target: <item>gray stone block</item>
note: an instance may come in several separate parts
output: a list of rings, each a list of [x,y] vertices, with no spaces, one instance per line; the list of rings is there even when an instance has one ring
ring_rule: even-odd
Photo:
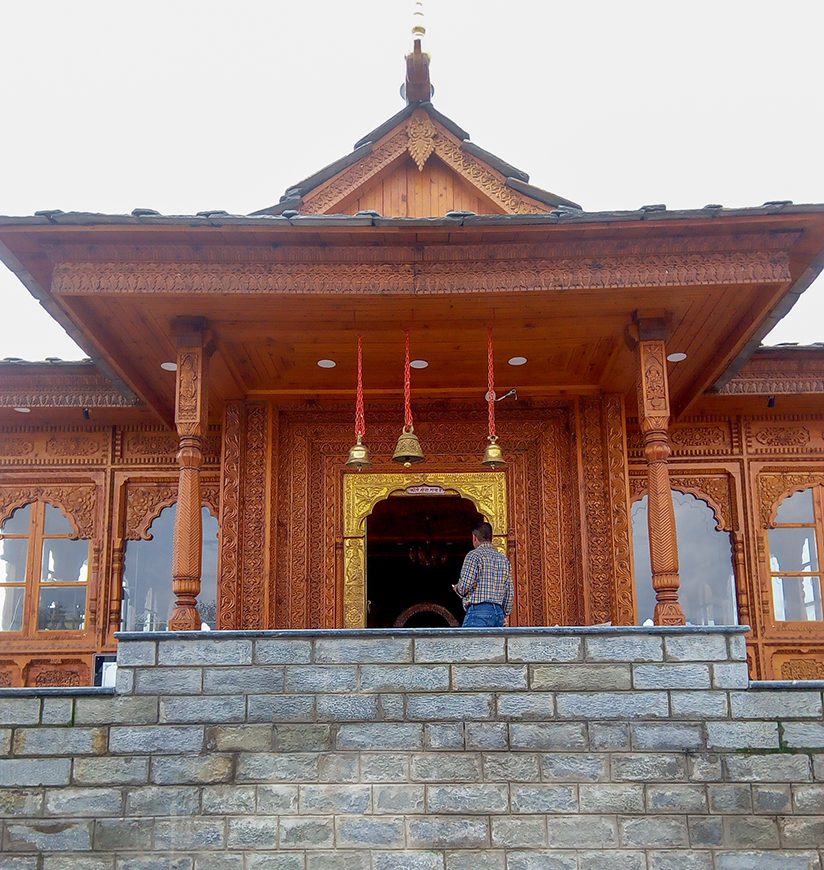
[[[507,725],[502,722],[482,722],[480,723],[465,723],[465,733],[466,749],[471,750],[509,749],[509,731]]]
[[[356,724],[343,724],[338,729],[336,745],[338,749],[379,750],[414,750],[423,748],[423,726],[418,723],[360,723]]]
[[[153,856],[123,856],[117,858],[117,870],[193,870],[194,865],[192,857],[181,857],[170,854],[157,854]]]
[[[734,691],[730,693],[732,718],[777,719],[805,718],[812,719],[822,719],[822,692],[804,691],[760,691],[751,690],[747,691]]]
[[[577,808],[577,794],[575,785],[561,785],[542,783],[517,785],[513,783],[510,788],[511,792],[511,807],[513,813],[538,814],[574,813]]]
[[[93,822],[87,821],[68,822],[53,820],[35,820],[27,822],[7,822],[5,826],[5,849],[14,852],[26,851],[47,852],[72,851],[90,851],[92,843],[91,834]]]
[[[90,855],[80,855],[76,853],[61,854],[43,856],[42,870],[112,870],[114,863],[114,857],[103,855],[98,856]],[[0,855],[0,870],[8,870],[12,867],[23,867],[23,863],[6,865]],[[29,859],[22,858],[18,859],[11,859],[12,863],[16,860],[24,861]]]
[[[509,790],[506,784],[458,785],[429,785],[426,789],[427,812],[432,813],[469,815],[474,814],[496,814],[508,812],[509,807]]]
[[[455,750],[464,748],[464,725],[460,723],[440,723],[428,724],[424,726],[424,734],[425,748],[433,750]]]
[[[728,718],[729,714],[728,692],[720,691],[671,691],[670,696],[673,718],[682,719]]]
[[[506,870],[506,853],[502,851],[485,850],[481,851],[475,851],[461,850],[463,851],[445,852],[446,870]]]
[[[419,814],[425,811],[425,787],[421,785],[373,785],[372,790],[372,798],[373,812],[377,814],[381,813],[396,814]]]
[[[158,698],[149,696],[109,696],[100,698],[90,697],[79,697],[75,699],[75,725],[116,725],[120,724],[137,725],[158,723]]]
[[[45,725],[67,725],[71,723],[73,719],[73,698],[51,697],[47,696],[42,699],[41,723]]]
[[[592,750],[625,750],[630,748],[630,738],[629,725],[625,723],[612,722],[602,723],[588,722],[589,745]]]
[[[533,690],[568,691],[586,691],[629,690],[631,686],[631,666],[627,664],[587,664],[549,665],[535,665],[531,666],[530,685]]]
[[[485,690],[503,690],[508,691],[526,689],[528,684],[527,665],[501,665],[468,665],[452,667],[452,688],[460,691]]]
[[[359,757],[357,753],[351,752],[343,753],[322,753],[318,759],[318,782],[323,783],[350,783],[359,781]]]
[[[243,870],[244,866],[244,856],[242,853],[234,854],[227,853],[215,854],[207,854],[198,855],[195,860],[194,870]]]
[[[360,758],[360,777],[363,782],[392,783],[406,783],[409,779],[409,756],[388,752],[382,752],[377,754],[361,753]]]
[[[742,633],[738,635],[728,636],[727,640],[730,660],[735,661],[747,661],[746,638]]]
[[[809,814],[824,814],[824,785],[820,784],[813,785],[797,785],[792,787],[793,799],[793,808],[795,812]]]
[[[306,870],[371,870],[371,852],[366,850],[356,851],[348,849],[344,851],[336,852],[319,851],[306,853]]]
[[[278,844],[278,816],[260,816],[252,818],[228,818],[228,828],[226,841],[228,849],[247,849],[251,851],[270,849],[276,849]]]
[[[126,793],[126,815],[134,817],[150,817],[172,815],[196,815],[200,806],[200,796],[199,791],[195,786],[183,787],[174,786],[170,787],[147,786],[140,788],[129,789]]]
[[[625,662],[648,662],[663,661],[663,645],[661,637],[641,635],[597,635],[586,637],[585,642],[586,659],[590,661]]]
[[[17,856],[5,855],[0,854],[0,870],[38,870],[39,864],[39,859],[37,855],[29,856],[19,855]],[[74,870],[70,866],[62,869],[65,870]]]
[[[686,820],[682,817],[671,817],[660,815],[645,817],[620,818],[621,843],[632,848],[674,848],[685,847],[689,845],[689,836]]]
[[[0,726],[35,725],[40,721],[40,698],[34,697],[30,698],[0,698]]]
[[[292,638],[257,638],[254,643],[254,662],[258,664],[308,664],[311,660],[311,641]]]
[[[467,637],[431,638],[416,638],[415,643],[415,662],[451,663],[482,662],[488,663],[504,662],[506,658],[505,639],[501,637],[488,637],[466,636]]]
[[[649,813],[707,813],[708,807],[706,789],[703,784],[673,783],[669,784],[646,785],[646,795],[647,809]]]
[[[664,640],[665,657],[669,661],[696,661],[700,662],[725,661],[729,659],[726,637],[720,634],[716,635],[711,635],[703,633],[693,635],[689,634],[682,634],[666,636]]]
[[[804,755],[768,754],[766,755],[727,755],[724,761],[729,780],[733,781],[770,782],[805,782],[813,780],[810,758]]]
[[[507,657],[510,662],[522,662],[526,663],[539,662],[545,663],[578,661],[582,659],[583,651],[583,645],[581,637],[567,636],[544,637],[538,636],[519,636],[507,638]]]
[[[559,718],[594,719],[620,719],[665,718],[669,716],[669,704],[666,692],[648,691],[641,693],[611,693],[607,692],[563,693],[556,696],[557,714]]]
[[[517,720],[540,719],[554,719],[554,695],[550,693],[516,693],[500,694],[496,696],[496,705],[498,718]]]
[[[586,726],[582,723],[514,723],[510,725],[510,744],[513,749],[526,750],[565,750],[588,749],[588,744]]]
[[[778,726],[776,722],[708,722],[706,726],[707,738],[707,748],[712,749],[777,749],[779,745],[779,737]]]
[[[551,847],[564,849],[615,848],[618,844],[617,826],[615,818],[609,816],[589,815],[587,816],[551,816],[547,817],[548,842]]]
[[[390,694],[379,694],[379,716],[386,721],[402,721],[405,717],[405,696],[401,694],[394,693]]]
[[[743,848],[779,848],[780,841],[777,823],[775,819],[764,816],[728,816],[723,819],[723,844],[728,847]],[[821,838],[816,842],[822,842]]]
[[[521,817],[492,817],[491,822],[491,842],[493,847],[502,848],[538,848],[547,846],[547,838],[546,821],[544,816],[523,816]]]
[[[110,788],[74,788],[48,789],[45,794],[45,815],[50,816],[83,817],[120,816],[123,812],[123,796],[120,789]]]
[[[182,818],[161,819],[155,820],[155,848],[162,850],[188,851],[221,849],[225,847],[225,824],[223,819],[199,818]]]
[[[449,694],[439,694],[415,694],[407,696],[407,717],[411,720],[421,720],[425,721],[440,720],[456,720],[463,721],[469,719],[480,720],[491,719],[493,707],[493,696],[489,694],[461,693]]]
[[[780,828],[781,845],[790,848],[802,848],[806,847],[821,848],[824,844],[824,816],[815,816],[805,817],[781,817],[778,821]],[[762,823],[767,822],[774,824],[773,819],[760,818],[756,820]],[[768,844],[760,840],[751,844],[764,847]]]
[[[634,753],[613,756],[612,765],[613,779],[619,781],[661,781],[670,782],[685,779],[686,774],[684,757],[678,754],[650,753]]]
[[[540,780],[540,773],[539,758],[536,754],[520,752],[487,752],[482,755],[483,778],[488,782],[533,782]]]
[[[612,850],[608,852],[609,870],[647,870],[645,853],[641,851]],[[578,851],[579,870],[603,870],[605,861],[605,853],[600,850],[593,851]]]
[[[316,817],[280,817],[279,847],[283,849],[300,849],[331,848],[334,842],[334,828],[332,818]]]
[[[156,655],[157,645],[155,641],[145,640],[122,640],[118,641],[117,658],[118,667],[123,666],[137,666],[152,665],[156,664]]]
[[[713,853],[709,851],[681,850],[672,850],[670,851],[651,851],[647,853],[647,857],[649,870],[713,870]]]
[[[357,667],[344,665],[310,666],[295,665],[287,667],[285,671],[286,679],[286,691],[296,693],[343,692],[355,692],[357,684]]]
[[[404,818],[400,817],[381,816],[383,817],[339,817],[335,819],[335,835],[337,848],[403,848],[405,844]]]
[[[371,787],[367,785],[301,785],[299,791],[299,814],[318,814],[322,815],[335,814],[346,814],[351,815],[369,813],[371,809]]]
[[[279,785],[260,785],[256,786],[257,802],[257,812],[265,814],[298,814],[299,785]]]
[[[732,852],[720,851],[715,853],[715,870],[762,870],[819,870],[820,866],[818,855],[814,852],[760,851],[749,850]]]
[[[199,753],[203,747],[204,729],[202,725],[149,725],[134,727],[119,726],[110,728],[109,739],[109,749],[111,753],[136,754],[161,753]]]
[[[330,725],[296,724],[280,724],[275,727],[275,748],[281,752],[329,751],[332,747],[332,733]]]
[[[13,745],[15,756],[80,755],[100,755],[106,752],[107,734],[106,729],[77,727],[57,728],[42,727],[38,728],[19,728],[15,731]]]
[[[633,686],[637,689],[709,689],[711,684],[709,666],[705,664],[640,664],[633,666]]]
[[[483,848],[489,845],[490,836],[488,819],[481,817],[441,817],[430,815],[406,819],[406,829],[407,847],[428,849],[437,848]]]
[[[160,785],[224,783],[230,781],[233,775],[233,759],[231,755],[209,754],[197,756],[154,756],[151,761],[150,779],[154,783]]]
[[[792,794],[790,785],[770,784],[752,784],[753,811],[757,813],[789,813],[792,809]]]
[[[800,748],[818,750],[824,750],[824,722],[783,722],[783,745],[789,748]]]
[[[687,778],[691,781],[710,782],[721,781],[725,778],[722,766],[722,756],[715,753],[703,752],[696,752],[687,754]]]
[[[107,756],[99,758],[79,758],[74,760],[73,775],[74,782],[80,785],[130,785],[148,783],[149,761],[148,757],[115,757]]]
[[[315,717],[315,699],[313,695],[293,695],[250,695],[247,699],[247,720],[251,722],[306,722],[313,721]]]
[[[442,782],[466,782],[481,781],[482,777],[481,757],[477,754],[471,753],[458,753],[439,752],[412,755],[410,771],[410,778],[415,781]]]
[[[374,637],[365,639],[351,638],[320,638],[315,641],[315,663],[410,663],[413,659],[413,642],[411,638]]]
[[[96,851],[134,850],[147,851],[152,850],[152,835],[155,823],[153,819],[108,818],[97,820],[94,825],[94,847]],[[157,848],[168,848],[156,842]]]
[[[660,749],[664,750],[683,749],[700,749],[704,743],[700,724],[674,723],[637,723],[631,724],[632,743],[633,748],[639,750]]]
[[[608,776],[608,756],[604,755],[587,753],[555,753],[542,756],[542,776],[546,781],[593,782],[605,780]]]
[[[360,669],[360,683],[362,691],[378,692],[391,691],[411,692],[420,691],[448,691],[450,683],[450,671],[448,666],[430,665],[363,665]]]
[[[578,870],[578,860],[575,852],[560,852],[556,850],[548,851],[525,850],[521,852],[508,852],[507,857],[507,870]]]
[[[128,695],[134,693],[135,681],[135,668],[118,666],[115,673],[115,690],[117,695]]]
[[[220,694],[231,695],[240,693],[253,694],[263,694],[282,693],[284,689],[284,673],[282,668],[274,667],[238,667],[212,668],[208,667],[203,669],[203,691],[207,694]]]
[[[316,706],[318,719],[331,722],[346,721],[365,721],[374,722],[378,717],[378,695],[346,695],[319,695],[316,699]]]
[[[183,695],[198,694],[202,691],[203,675],[203,670],[199,668],[169,667],[143,667],[134,669],[134,693],[140,695],[178,694]]]
[[[235,782],[309,782],[316,781],[318,777],[319,756],[314,753],[291,753],[287,754],[271,753],[241,753],[237,758]]]
[[[52,758],[48,759],[0,759],[0,783],[8,784],[17,787],[40,786],[53,786],[68,785],[70,781],[71,765],[71,759],[65,758]]]
[[[373,851],[371,856],[373,870],[444,870],[444,858],[442,854],[436,852],[420,851],[410,851],[402,852],[398,851],[388,852]]]
[[[708,784],[707,789],[710,813],[751,813],[753,808],[751,788],[749,784],[739,783],[720,783],[716,784]]]
[[[29,817],[41,815],[44,795],[40,789],[9,788],[7,780],[3,780],[3,786],[0,790],[0,817]]]
[[[288,853],[259,852],[246,854],[246,870],[306,870],[305,858],[303,853]],[[311,870],[322,870],[322,865],[315,864]],[[320,858],[325,858],[329,853],[314,853]]]
[[[732,663],[724,663],[714,664],[711,666],[713,687],[717,689],[747,689],[749,685],[749,672],[746,662],[736,662]]]
[[[11,754],[12,736],[12,728],[0,728],[0,756],[7,756]]]
[[[582,813],[599,813],[603,814],[620,813],[643,813],[645,808],[644,793],[643,785],[633,783],[613,784],[609,783],[589,784],[582,784],[578,787],[579,795],[579,805]]]
[[[157,663],[161,665],[202,666],[237,665],[252,664],[252,641],[248,639],[229,638],[225,639],[210,638],[205,640],[197,639],[186,640],[178,639],[160,641],[158,645]]]
[[[160,698],[159,719],[161,723],[212,723],[243,722],[246,717],[246,697],[241,695],[233,696],[209,696]]]
[[[208,751],[268,751],[273,749],[274,743],[274,727],[270,724],[223,724],[207,726],[205,733],[205,746]]]
[[[687,816],[690,842],[693,847],[718,847],[722,845],[723,835],[722,819],[718,817],[704,816]]]

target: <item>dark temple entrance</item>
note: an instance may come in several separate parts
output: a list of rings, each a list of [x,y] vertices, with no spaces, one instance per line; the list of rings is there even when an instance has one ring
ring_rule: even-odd
[[[450,586],[458,580],[464,556],[471,547],[471,531],[483,518],[472,501],[456,496],[416,496],[391,497],[377,504],[367,520],[366,541],[368,627],[443,627],[460,624],[463,618],[462,605]]]

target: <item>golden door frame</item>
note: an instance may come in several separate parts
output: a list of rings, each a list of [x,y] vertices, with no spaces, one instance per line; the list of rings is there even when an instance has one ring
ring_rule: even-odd
[[[343,549],[343,624],[345,628],[363,628],[366,624],[366,520],[379,502],[390,497],[404,497],[413,498],[417,495],[458,495],[473,502],[477,509],[492,526],[495,533],[494,542],[503,552],[507,549],[508,519],[506,475],[500,472],[452,473],[420,472],[372,473],[357,472],[344,474]],[[441,491],[415,493],[409,491],[417,487],[431,487]]]

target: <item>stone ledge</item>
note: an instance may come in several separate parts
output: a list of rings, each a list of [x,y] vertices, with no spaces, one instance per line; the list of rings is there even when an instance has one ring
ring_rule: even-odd
[[[116,692],[115,687],[82,686],[78,687],[30,687],[0,688],[0,698],[31,697],[75,697],[98,696],[113,696]]]

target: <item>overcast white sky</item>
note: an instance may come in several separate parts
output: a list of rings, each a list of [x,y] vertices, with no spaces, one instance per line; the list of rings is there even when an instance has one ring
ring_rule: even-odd
[[[188,214],[210,208],[245,214],[276,202],[285,188],[349,151],[356,140],[402,107],[398,92],[410,43],[411,0],[5,0],[0,8],[0,80],[3,90],[0,136],[0,214],[26,215],[45,208],[120,213],[147,206],[168,214]],[[774,199],[824,203],[821,37],[824,27],[824,4],[818,0],[611,0],[424,0],[436,107],[470,132],[473,141],[530,173],[532,182],[583,204],[587,210],[621,209],[662,202],[671,208],[756,205]],[[84,356],[8,271],[0,265],[0,357]],[[824,280],[819,279],[768,339],[771,343],[824,341]]]

